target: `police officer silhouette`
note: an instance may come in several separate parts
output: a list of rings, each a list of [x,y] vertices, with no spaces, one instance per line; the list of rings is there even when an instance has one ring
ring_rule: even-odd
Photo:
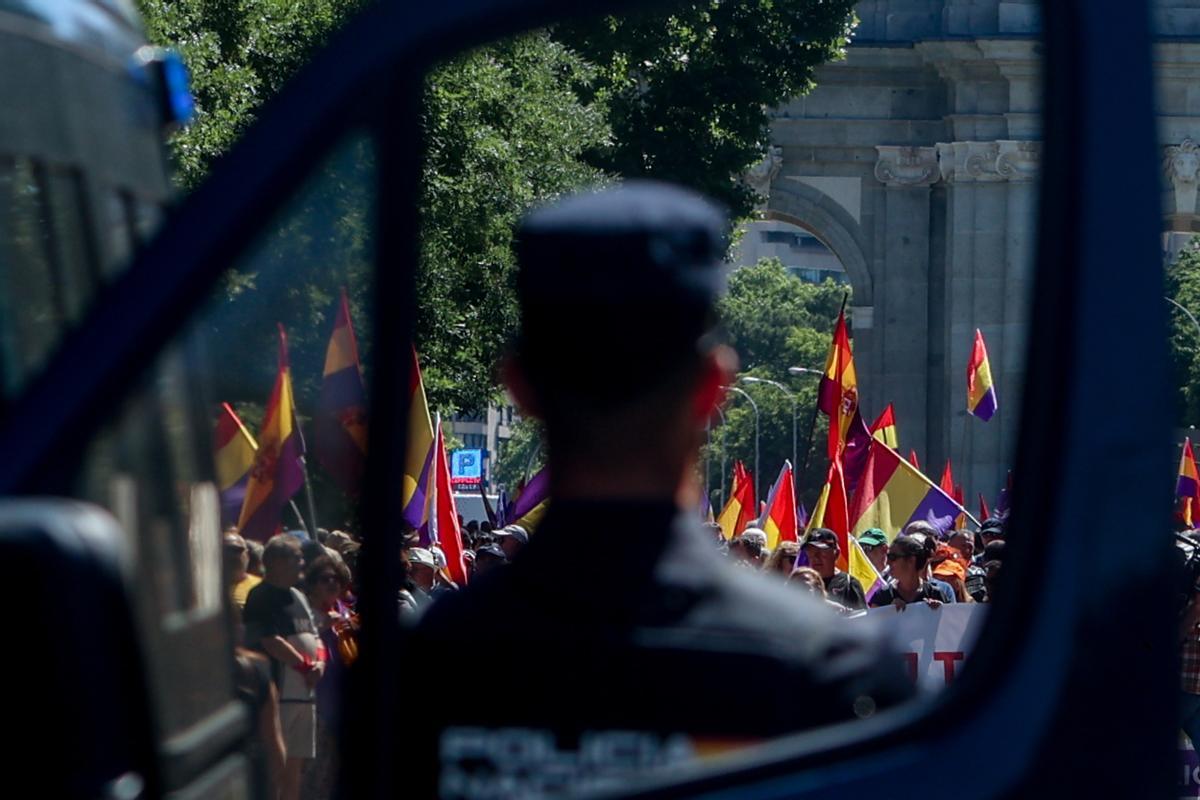
[[[695,466],[707,421],[736,367],[736,355],[720,341],[715,305],[723,285],[726,216],[699,195],[664,184],[630,181],[616,188],[570,197],[528,214],[517,233],[521,331],[503,369],[506,385],[523,410],[544,422],[551,486],[549,510],[515,561],[432,605],[411,636],[405,655],[405,758],[420,797],[538,797],[609,786],[732,743],[746,744],[826,723],[866,716],[911,695],[899,661],[858,626],[832,615],[804,592],[728,564],[698,523]]]

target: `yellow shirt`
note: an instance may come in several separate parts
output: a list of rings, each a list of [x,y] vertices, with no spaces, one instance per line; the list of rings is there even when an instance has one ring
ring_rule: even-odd
[[[233,600],[240,609],[244,609],[249,591],[262,582],[262,578],[248,573],[241,581],[234,585],[232,592]]]

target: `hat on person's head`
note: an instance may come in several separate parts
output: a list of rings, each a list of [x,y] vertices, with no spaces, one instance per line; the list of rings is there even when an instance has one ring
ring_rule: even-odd
[[[498,530],[494,530],[491,534],[495,537],[510,537],[522,544],[528,544],[529,538],[528,533],[525,528],[519,525],[508,525]]]
[[[1003,522],[995,518],[989,518],[980,525],[979,533],[984,536],[1004,536],[1005,531]]]
[[[938,544],[933,555],[930,558],[930,563],[935,565],[947,560],[951,560],[956,562],[960,562],[962,558],[961,553],[947,544]]]
[[[940,531],[937,527],[927,520],[916,520],[907,524],[903,530],[903,534],[912,535],[920,534],[936,540]]]
[[[515,246],[519,267],[517,286],[522,320],[517,350],[523,362],[539,371],[552,369],[555,382],[613,397],[626,395],[629,379],[651,378],[689,353],[697,353],[706,335],[716,327],[716,300],[723,289],[728,217],[719,207],[696,192],[656,181],[629,180],[611,188],[573,195],[531,212],[520,223]],[[627,381],[614,381],[606,370],[594,368],[597,362],[620,364]],[[580,316],[594,320],[602,327],[579,325]],[[562,360],[561,353],[569,350],[574,357]]]
[[[871,547],[886,546],[888,542],[886,535],[880,528],[870,528],[859,535],[858,540],[859,544],[864,547]]]
[[[246,541],[240,534],[230,532],[223,535],[223,547],[229,550],[246,551],[248,548]]]
[[[489,544],[475,550],[477,560],[481,557],[494,557],[503,560],[507,560],[507,556],[499,545],[495,544]]]
[[[804,543],[803,547],[814,547],[820,549],[831,549],[840,550],[836,534],[831,529],[825,528],[814,528],[808,535]]]
[[[465,549],[462,554],[462,556],[465,561],[474,562],[476,559],[476,555],[475,551],[469,549]]]
[[[430,550],[425,548],[416,547],[407,549],[409,564],[426,566],[432,569],[438,569],[433,555]]]
[[[966,576],[966,570],[962,563],[952,558],[947,557],[933,567],[932,574],[937,577],[953,577],[965,582]]]
[[[310,540],[308,533],[302,529],[294,529],[286,531],[286,534],[295,538],[302,542],[306,542]]]

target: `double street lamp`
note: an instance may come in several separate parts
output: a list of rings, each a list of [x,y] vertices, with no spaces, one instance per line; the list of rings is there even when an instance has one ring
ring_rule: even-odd
[[[733,386],[722,386],[723,389],[736,393],[746,398],[751,405],[754,413],[755,421],[755,466],[754,470],[755,490],[755,498],[760,497],[759,488],[760,477],[759,472],[759,439],[760,433],[759,410],[755,401],[748,393],[741,389]]]
[[[771,386],[783,392],[792,402],[792,465],[793,470],[798,469],[797,456],[797,433],[798,399],[796,394],[780,383],[773,380],[751,376],[741,376],[740,381],[746,384],[759,384]]]

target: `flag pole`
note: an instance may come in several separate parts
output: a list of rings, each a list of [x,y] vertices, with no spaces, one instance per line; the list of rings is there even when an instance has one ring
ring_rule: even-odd
[[[293,404],[293,425],[299,437],[302,451],[299,460],[302,470],[309,516],[309,535],[312,541],[316,542],[318,525],[315,507],[314,495],[307,465],[307,447],[299,421]]]

